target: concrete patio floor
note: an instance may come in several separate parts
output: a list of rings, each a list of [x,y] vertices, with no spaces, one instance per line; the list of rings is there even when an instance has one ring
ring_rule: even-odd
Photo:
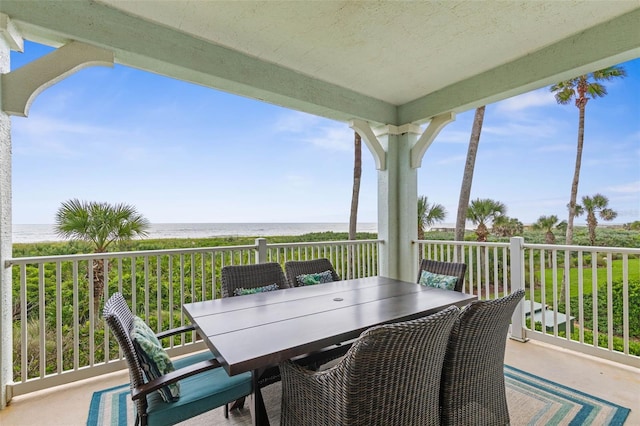
[[[631,409],[626,425],[633,426],[640,425],[640,369],[602,360],[534,341],[524,343],[508,340],[505,360],[506,364]],[[0,411],[0,425],[7,426],[38,425],[52,425],[69,426],[86,424],[89,405],[93,392],[128,382],[128,374],[125,370],[14,398],[11,404],[5,409]],[[250,424],[250,415],[248,409],[232,412],[229,419],[225,419],[221,408],[183,423],[183,425],[197,425],[201,424],[235,426]],[[278,394],[275,388],[266,404],[274,408],[269,413],[272,425],[279,424]]]

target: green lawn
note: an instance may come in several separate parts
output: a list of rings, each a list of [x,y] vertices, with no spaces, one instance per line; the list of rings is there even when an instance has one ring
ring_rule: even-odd
[[[593,279],[592,268],[584,266],[582,270],[583,290],[583,295],[591,295],[593,288]],[[640,259],[635,257],[628,258],[628,280],[640,280]],[[553,299],[553,270],[545,269],[545,296],[548,305]],[[577,267],[570,268],[570,293],[571,297],[578,296],[578,292],[579,272]],[[623,260],[613,260],[611,270],[612,281],[622,281],[623,277]],[[597,281],[599,285],[607,282],[607,267],[603,266],[597,268]],[[557,287],[559,293],[561,291],[564,269],[559,268],[557,272]],[[540,301],[541,288],[537,286],[535,290],[535,300]],[[535,275],[536,284],[540,283],[540,274],[538,270]],[[528,281],[529,276],[525,277]]]

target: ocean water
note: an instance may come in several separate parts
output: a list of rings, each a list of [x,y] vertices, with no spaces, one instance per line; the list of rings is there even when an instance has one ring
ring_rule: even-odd
[[[300,235],[313,232],[348,232],[348,223],[184,223],[160,223],[158,224],[151,224],[147,238],[152,239],[177,238],[199,238],[237,236],[253,236],[258,237],[269,236]],[[53,225],[45,224],[13,224],[13,243],[22,243],[64,241],[55,233]],[[377,232],[377,223],[358,223],[357,232]]]

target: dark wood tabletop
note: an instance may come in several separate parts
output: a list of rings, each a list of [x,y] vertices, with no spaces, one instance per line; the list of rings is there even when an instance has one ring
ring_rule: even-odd
[[[366,329],[379,324],[408,320],[428,315],[452,305],[463,307],[477,297],[453,291],[437,289],[384,277],[370,277],[281,290],[271,292],[185,304],[184,311],[219,361],[230,375],[263,369],[289,359],[358,337]]]

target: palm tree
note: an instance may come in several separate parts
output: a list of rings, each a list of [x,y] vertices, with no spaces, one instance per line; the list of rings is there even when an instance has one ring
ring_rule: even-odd
[[[420,196],[417,203],[418,219],[418,240],[424,240],[425,228],[430,227],[437,223],[443,222],[446,218],[447,212],[443,205],[434,203],[433,204],[429,204],[427,196]]]
[[[587,74],[579,76],[570,80],[560,82],[552,86],[550,90],[555,93],[555,99],[560,104],[569,104],[573,98],[575,105],[579,110],[579,117],[576,160],[569,205],[569,213],[566,232],[566,244],[573,244],[573,224],[576,213],[576,203],[584,138],[584,130],[585,110],[588,100],[606,96],[607,90],[599,81],[608,81],[620,77],[626,76],[626,71],[621,67],[613,66]]]
[[[352,195],[349,226],[349,240],[356,240],[357,222],[357,215],[362,168],[361,155],[361,136],[356,132],[354,132],[354,171]]]
[[[495,235],[503,237],[512,237],[518,235],[522,235],[524,228],[523,223],[516,218],[511,218],[505,215],[499,215],[494,219],[492,231]]]
[[[533,224],[533,228],[539,230],[545,231],[545,243],[550,245],[555,243],[555,236],[552,230],[558,223],[559,219],[556,215],[551,215],[549,216],[540,216],[537,221]],[[551,267],[552,263],[552,254],[549,250],[547,260],[549,267]]]
[[[464,241],[465,226],[467,217],[467,210],[469,203],[472,183],[477,152],[484,118],[485,106],[482,106],[476,109],[470,139],[460,192],[455,231],[455,241]]]
[[[555,215],[551,215],[549,216],[540,216],[537,221],[533,224],[533,228],[539,230],[545,231],[545,244],[555,244],[555,236],[552,230],[558,223],[559,218]]]
[[[148,220],[138,213],[134,207],[124,204],[113,205],[106,203],[81,201],[77,199],[72,199],[62,203],[56,214],[55,223],[55,229],[58,235],[64,238],[91,243],[94,247],[94,253],[105,253],[111,244],[130,240],[136,236],[146,236],[150,224]],[[104,286],[104,261],[99,259],[93,261],[94,312],[98,313]]]
[[[471,220],[477,227],[476,231],[477,241],[486,242],[489,234],[487,224],[502,215],[506,214],[506,207],[503,203],[489,199],[479,199],[471,201],[467,211],[467,218]]]
[[[586,196],[582,196],[582,204],[577,211],[577,216],[585,212],[587,213],[587,222],[589,235],[590,245],[594,246],[596,242],[596,228],[598,224],[596,214],[600,215],[600,218],[606,221],[610,221],[616,218],[618,213],[608,207],[608,203],[609,201],[607,197],[601,194],[596,194],[592,197]]]

